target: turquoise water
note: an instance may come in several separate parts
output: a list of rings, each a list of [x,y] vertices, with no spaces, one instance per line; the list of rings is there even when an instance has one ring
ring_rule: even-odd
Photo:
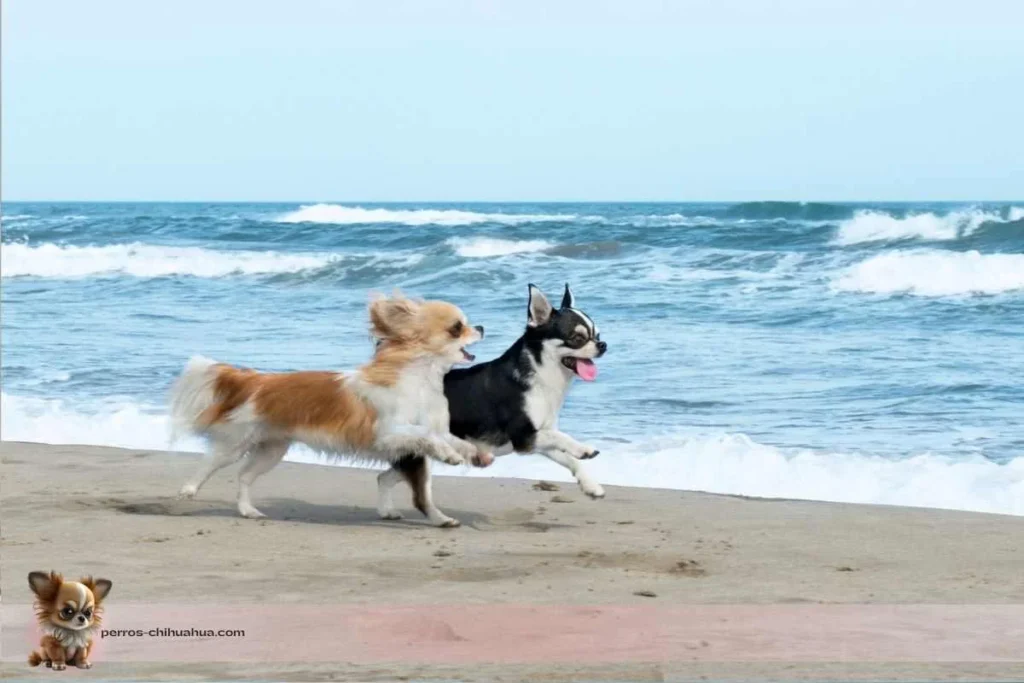
[[[563,429],[602,448],[591,469],[602,482],[736,493],[987,510],[1024,514],[1024,439],[1020,427],[1024,389],[1024,202],[998,204],[350,204],[3,204],[3,438],[167,449],[163,394],[186,358],[193,353],[267,369],[350,368],[370,355],[364,308],[369,291],[401,287],[413,294],[452,300],[489,331],[476,356],[494,357],[517,336],[525,322],[526,284],[534,281],[556,297],[565,281],[572,281],[579,306],[597,321],[609,346],[596,383],[575,385],[561,418]],[[509,457],[487,472],[450,474],[559,477],[561,470],[539,457]],[[292,459],[313,459],[299,448]]]

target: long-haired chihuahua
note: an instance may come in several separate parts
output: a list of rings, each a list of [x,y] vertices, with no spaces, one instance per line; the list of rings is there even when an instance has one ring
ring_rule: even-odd
[[[489,466],[494,456],[450,434],[448,405],[443,390],[443,376],[457,363],[474,359],[464,348],[483,338],[483,327],[470,325],[461,309],[444,301],[417,301],[397,294],[372,300],[369,306],[370,327],[377,344],[371,361],[351,374],[323,371],[266,374],[197,357],[190,360],[171,391],[170,412],[175,430],[186,430],[208,438],[210,457],[181,489],[178,497],[193,498],[206,480],[219,469],[245,457],[240,473],[237,503],[240,515],[254,519],[265,516],[250,501],[250,485],[280,462],[292,443],[299,442],[328,455],[352,455],[359,459],[390,464],[411,452],[452,465]],[[444,514],[430,502],[428,519],[437,526],[458,526],[458,521]]]
[[[102,603],[112,587],[112,582],[105,579],[84,578],[79,581],[65,581],[60,573],[31,572],[28,576],[29,585],[36,597],[34,605],[39,624],[44,633],[40,643],[40,648],[29,655],[28,662],[32,667],[44,663],[55,670],[63,670],[69,665],[87,669],[92,667],[89,656],[96,629],[100,626],[102,614]]]

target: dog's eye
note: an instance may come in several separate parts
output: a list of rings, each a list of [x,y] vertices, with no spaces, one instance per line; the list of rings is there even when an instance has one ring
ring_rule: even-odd
[[[60,613],[61,617],[66,620],[71,618],[74,614],[74,610],[70,608],[64,608]]]
[[[583,334],[577,333],[570,338],[570,340],[574,345],[578,345],[580,346],[584,344],[586,340]]]
[[[450,334],[454,337],[459,337],[462,333],[464,328],[464,324],[460,321],[455,322],[449,329]]]
[[[91,618],[92,614],[92,610],[91,609],[87,609],[83,611],[83,615],[87,618]]]

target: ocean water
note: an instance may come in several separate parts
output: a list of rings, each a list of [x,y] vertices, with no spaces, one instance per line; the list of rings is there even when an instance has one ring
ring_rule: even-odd
[[[597,321],[609,346],[596,383],[576,382],[561,416],[562,429],[603,450],[588,466],[601,482],[765,496],[1024,513],[1024,201],[999,204],[817,204],[764,202],[731,204],[289,204],[5,203],[2,207],[2,435],[3,439],[167,449],[164,393],[190,354],[271,370],[352,368],[371,354],[364,307],[369,293],[400,287],[412,294],[453,300],[489,332],[475,353],[481,360],[498,355],[525,325],[527,283],[536,283],[557,299],[566,280],[573,284],[579,306]],[[485,472],[438,468],[442,475],[566,478],[564,471],[540,456],[506,456]],[[313,454],[295,448],[288,458],[314,461]]]

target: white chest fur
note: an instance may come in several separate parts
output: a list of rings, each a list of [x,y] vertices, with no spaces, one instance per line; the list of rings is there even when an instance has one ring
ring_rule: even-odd
[[[385,387],[366,383],[359,380],[353,388],[371,400],[377,409],[380,420],[385,426],[399,428],[404,424],[427,428],[434,432],[447,433],[449,429],[449,410],[443,387],[443,377],[449,369],[448,364],[421,360],[411,362],[394,385]]]
[[[559,414],[572,379],[572,375],[562,364],[557,355],[545,348],[543,352],[541,364],[531,360],[534,364],[534,375],[525,396],[525,410],[535,429],[556,429]]]
[[[74,630],[60,627],[53,625],[46,625],[43,630],[46,634],[53,637],[64,646],[67,651],[66,656],[70,657],[73,656],[73,650],[87,646],[92,639],[94,630],[92,627],[80,630]]]

